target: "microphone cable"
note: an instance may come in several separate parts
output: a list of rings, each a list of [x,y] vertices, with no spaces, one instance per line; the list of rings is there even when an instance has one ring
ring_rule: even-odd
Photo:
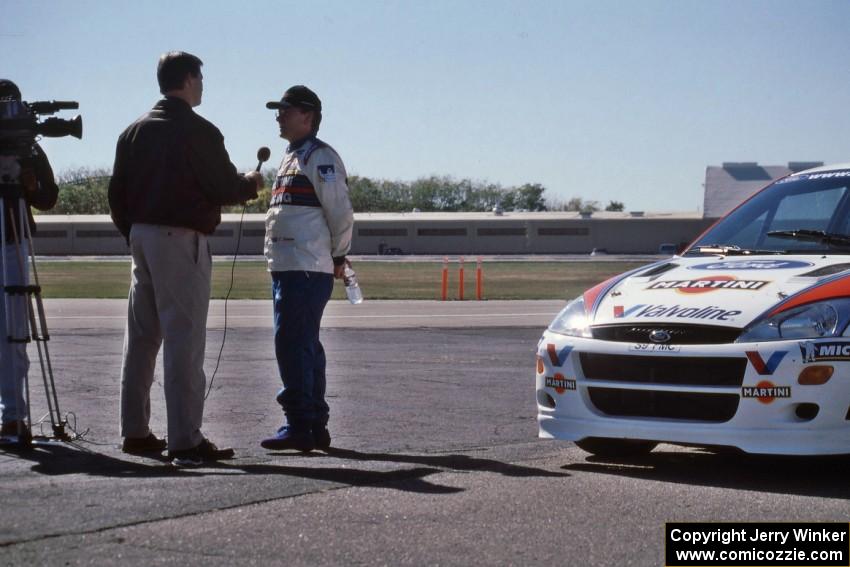
[[[206,401],[212,389],[213,383],[220,364],[222,355],[226,340],[227,332],[227,308],[229,298],[234,286],[235,276],[235,268],[242,236],[244,216],[247,208],[247,201],[243,205],[238,227],[237,241],[231,268],[231,273],[230,284],[224,300],[224,327],[222,340],[215,367],[210,380],[204,399]],[[264,146],[258,149],[257,154],[258,163],[255,169],[256,172],[260,173],[262,164],[268,160],[271,154],[270,149]]]
[[[224,303],[224,326],[222,339],[220,349],[217,357],[216,364],[209,383],[204,399],[206,401],[212,389],[213,383],[221,361],[222,355],[226,340],[227,332],[227,308],[229,298],[234,286],[235,276],[235,267],[237,260],[242,234],[242,229],[245,213],[247,208],[247,204],[243,205],[238,228],[238,232],[237,241],[231,268],[230,284],[225,296]]]

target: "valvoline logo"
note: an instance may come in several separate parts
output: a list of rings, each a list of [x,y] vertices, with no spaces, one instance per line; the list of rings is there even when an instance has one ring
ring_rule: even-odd
[[[627,307],[618,305],[614,306],[614,318],[673,318],[718,320],[723,321],[732,320],[736,316],[743,313],[739,310],[725,310],[716,306],[698,307],[679,306],[679,305],[640,304]]]
[[[772,270],[803,268],[813,266],[813,263],[793,260],[735,260],[694,265],[687,269],[698,270]]]
[[[777,351],[771,354],[771,355],[766,362],[758,351],[746,351],[745,353],[753,367],[759,375],[772,375],[776,370],[788,351]]]
[[[572,351],[573,347],[569,345],[567,345],[558,350],[554,344],[549,343],[547,346],[547,354],[553,366],[558,367],[563,366],[570,352]]]

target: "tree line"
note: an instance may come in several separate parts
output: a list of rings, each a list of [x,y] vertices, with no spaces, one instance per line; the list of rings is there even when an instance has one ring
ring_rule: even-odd
[[[545,197],[545,187],[537,183],[529,183],[514,187],[504,187],[498,184],[446,176],[430,176],[409,182],[378,179],[353,174],[348,179],[351,200],[355,212],[474,212],[491,211],[497,208],[503,211],[566,211],[593,212],[603,209],[598,201],[573,197],[565,202]],[[57,205],[45,214],[109,214],[107,191],[111,173],[108,169],[79,168],[63,172],[58,178],[59,196]],[[264,172],[266,185],[256,200],[250,202],[245,210],[249,213],[265,213],[277,171],[269,169]],[[608,211],[623,211],[624,203],[612,200],[603,208]],[[225,212],[241,212],[242,206],[225,207]]]

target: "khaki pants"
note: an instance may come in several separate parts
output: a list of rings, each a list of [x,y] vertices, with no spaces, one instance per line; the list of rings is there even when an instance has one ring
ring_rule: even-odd
[[[130,233],[132,272],[124,346],[121,385],[121,437],[143,438],[149,433],[150,393],[158,351],[163,345],[163,368],[168,427],[168,449],[172,451],[192,448],[204,440],[201,431],[206,381],[203,368],[210,289],[211,259],[206,236],[191,229],[134,223]]]

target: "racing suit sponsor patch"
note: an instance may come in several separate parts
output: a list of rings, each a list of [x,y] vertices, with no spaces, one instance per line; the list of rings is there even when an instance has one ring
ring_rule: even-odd
[[[321,180],[325,182],[332,182],[336,180],[335,170],[333,165],[317,165],[318,174]]]
[[[315,189],[307,176],[300,172],[289,170],[277,177],[270,201],[270,206],[291,205],[314,207],[322,207],[315,192]]]

